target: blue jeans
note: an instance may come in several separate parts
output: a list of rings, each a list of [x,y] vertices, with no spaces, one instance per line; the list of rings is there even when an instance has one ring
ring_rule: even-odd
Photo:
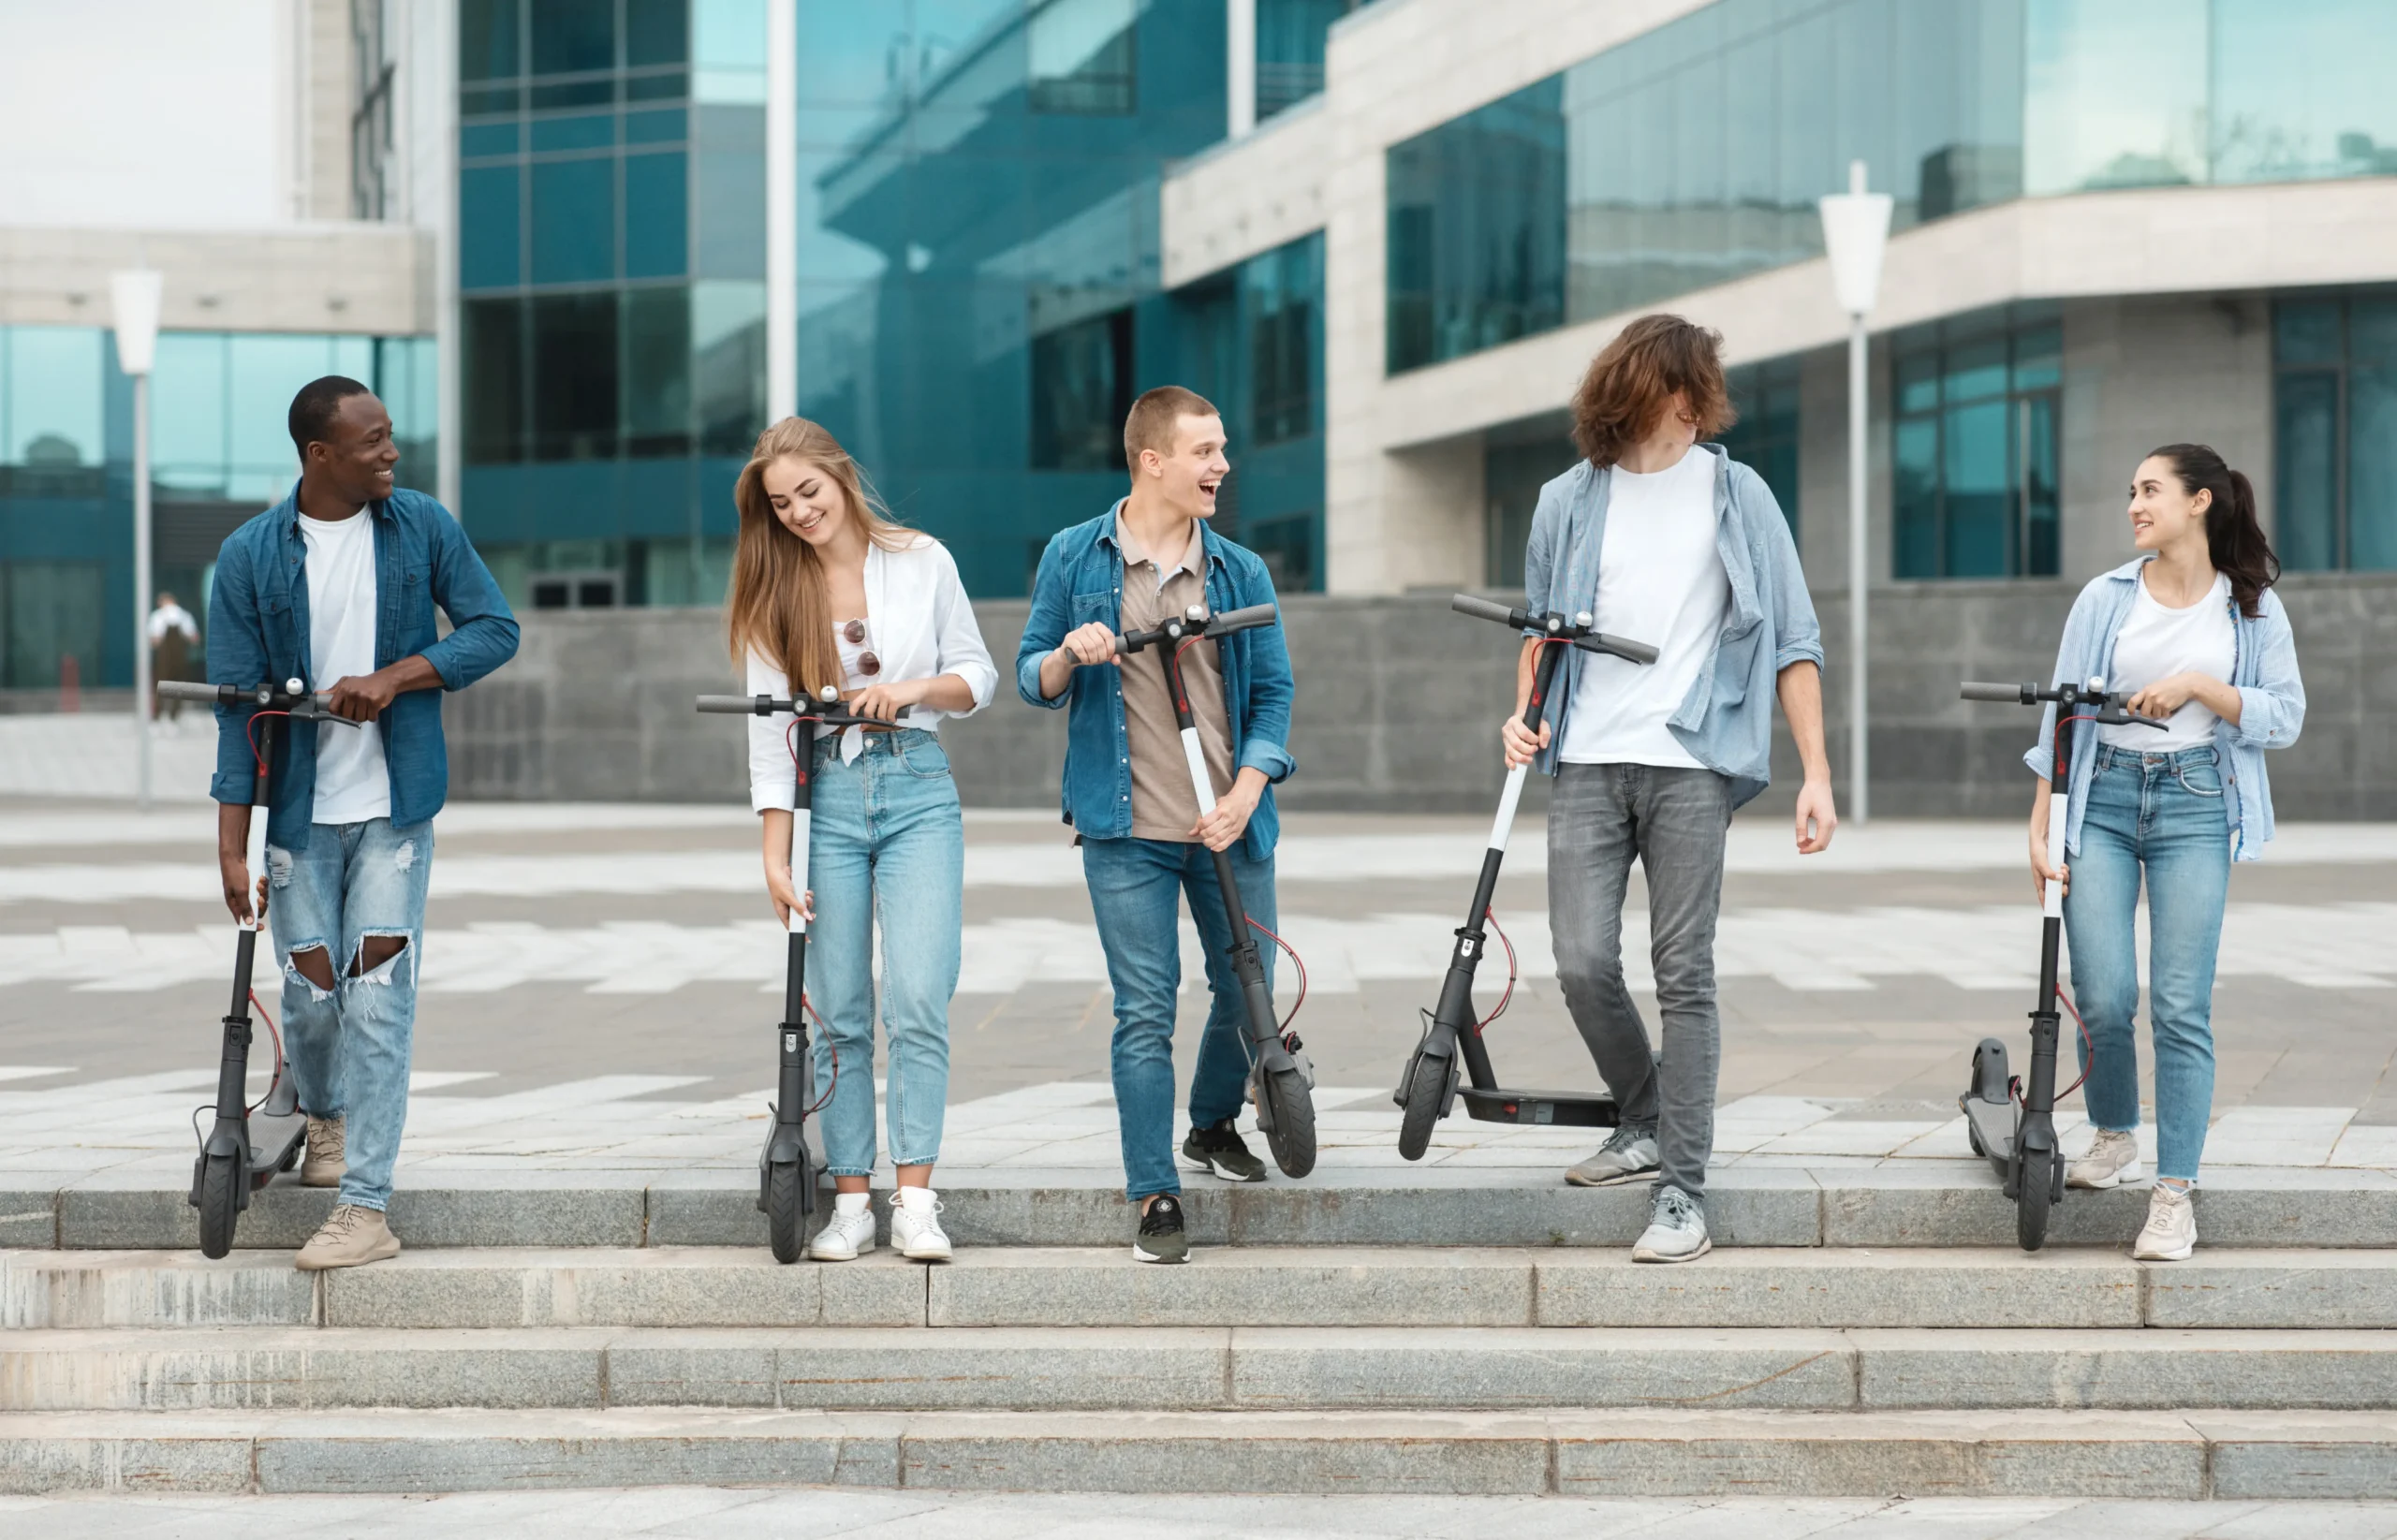
[[[2073,995],[2096,1052],[2081,1049],[2085,1101],[2092,1122],[2101,1130],[2135,1131],[2140,1120],[2135,1018],[2139,1000],[2134,915],[2144,872],[2150,906],[2150,1010],[2154,1046],[2158,1177],[2195,1181],[2209,1123],[2214,1072],[2210,1007],[2231,859],[2218,750],[2206,745],[2171,754],[2143,754],[2099,745],[2082,821],[2081,849],[2072,858],[2065,914]]]
[[[962,944],[963,829],[959,799],[938,736],[918,729],[870,734],[857,760],[844,764],[834,736],[816,743],[807,882],[816,911],[808,948],[807,993],[824,1025],[815,1038],[816,1083],[826,1099],[820,1120],[828,1167],[834,1176],[870,1177],[875,1164],[874,931],[882,934],[881,1022],[888,1045],[887,1124],[895,1166],[932,1165],[939,1156],[949,1078],[949,1007],[959,979]]]
[[[1081,841],[1085,873],[1113,992],[1116,1022],[1111,1044],[1111,1069],[1128,1199],[1181,1191],[1173,1156],[1173,1071],[1171,1043],[1182,975],[1177,907],[1185,893],[1203,948],[1213,1005],[1201,1036],[1189,1103],[1191,1123],[1202,1127],[1236,1115],[1243,1105],[1250,1061],[1245,1003],[1228,952],[1232,940],[1210,852],[1203,844],[1126,838]],[[1243,904],[1256,923],[1277,930],[1272,858],[1251,861],[1236,847],[1228,854]],[[1272,941],[1252,930],[1271,985],[1275,954]]]
[[[283,969],[282,1024],[300,1106],[312,1116],[346,1121],[346,1174],[339,1187],[340,1203],[386,1210],[405,1118],[427,883],[434,844],[432,823],[395,829],[387,817],[356,824],[314,826],[306,847],[296,851],[268,845],[269,922]],[[292,952],[324,948],[336,989],[322,990],[290,963]],[[399,952],[362,975],[352,971],[369,937],[404,941]]]

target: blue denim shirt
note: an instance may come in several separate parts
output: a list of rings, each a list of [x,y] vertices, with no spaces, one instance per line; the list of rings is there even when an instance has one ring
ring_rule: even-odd
[[[1819,628],[1787,522],[1763,478],[1711,443],[1693,449],[1714,456],[1717,547],[1731,592],[1723,627],[1688,693],[1666,723],[1675,739],[1700,763],[1732,780],[1735,807],[1752,799],[1769,785],[1772,716],[1779,671],[1800,661],[1824,662]],[[1541,488],[1524,561],[1527,602],[1533,612],[1572,615],[1591,609],[1596,593],[1611,474],[1584,461]],[[1541,771],[1553,775],[1584,654],[1565,648],[1551,697],[1551,745],[1537,760]],[[1608,631],[1607,616],[1597,615],[1596,628]]]
[[[1062,787],[1063,818],[1086,838],[1126,838],[1132,829],[1128,743],[1119,669],[1080,667],[1056,699],[1041,698],[1038,667],[1072,629],[1094,621],[1119,629],[1125,563],[1113,535],[1120,502],[1103,516],[1057,533],[1043,550],[1017,659],[1018,690],[1025,701],[1049,709],[1071,706]],[[1273,784],[1291,774],[1296,763],[1287,747],[1294,686],[1283,628],[1278,624],[1233,634],[1219,640],[1228,726],[1238,767],[1257,769]],[[1269,572],[1260,557],[1202,525],[1207,604],[1216,612],[1277,601]],[[1243,853],[1254,860],[1270,856],[1278,837],[1278,818],[1270,784],[1243,834]],[[1125,661],[1125,667],[1157,667],[1145,652]]]
[[[495,582],[455,519],[434,498],[404,489],[368,506],[374,527],[377,592],[375,662],[377,669],[419,653],[434,667],[446,690],[463,689],[507,662],[517,651],[520,629]],[[296,486],[281,504],[243,524],[222,543],[209,603],[208,676],[211,682],[247,685],[299,677],[319,691],[334,682],[316,678],[310,657],[309,597]],[[392,825],[419,825],[437,814],[446,799],[448,770],[439,693],[422,689],[399,695],[379,718],[390,784]],[[290,720],[279,741],[267,839],[286,850],[305,848],[312,824],[316,723]],[[246,736],[252,708],[217,708],[219,754],[210,793],[218,802],[247,803],[254,790],[255,762]],[[437,638],[434,607],[445,612],[454,629]]]
[[[2268,588],[2261,595],[2258,616],[2250,619],[2229,599],[2235,650],[2230,682],[2241,697],[2241,721],[2235,726],[2224,721],[2217,728],[2217,748],[2227,748],[2226,785],[2235,795],[2225,803],[2237,861],[2258,859],[2274,830],[2264,751],[2293,745],[2301,731],[2306,703],[2290,626],[2279,596]],[[2056,662],[2053,684],[2110,679],[2115,642],[2135,604],[2141,566],[2154,557],[2143,555],[2085,584],[2067,618]],[[2077,856],[2098,743],[2097,733],[2085,724],[2074,736],[2066,836],[2067,856]],[[2037,743],[2023,756],[2027,766],[2044,780],[2053,771],[2055,705],[2044,709]]]

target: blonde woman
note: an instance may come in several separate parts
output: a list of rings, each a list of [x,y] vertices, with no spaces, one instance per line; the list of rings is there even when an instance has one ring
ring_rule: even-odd
[[[761,815],[765,881],[778,920],[798,905],[811,921],[810,999],[823,1025],[815,1046],[827,1164],[837,1186],[834,1211],[808,1246],[816,1261],[849,1261],[875,1247],[869,1182],[875,1162],[874,924],[884,931],[880,1012],[888,1045],[887,1124],[898,1185],[891,1211],[891,1244],[911,1260],[946,1260],[951,1253],[931,1181],[942,1132],[948,1079],[948,1010],[961,969],[963,846],[961,807],[937,730],[943,717],[969,715],[989,702],[997,679],[951,556],[936,540],[890,521],[842,446],[820,425],[792,417],[763,433],[735,487],[741,525],[728,605],[729,640],[750,692],[780,698],[836,686],[857,713],[902,723],[886,731],[823,732],[795,749],[812,759],[813,808],[805,892],[787,866],[797,769],[787,719],[750,718],[752,805]]]

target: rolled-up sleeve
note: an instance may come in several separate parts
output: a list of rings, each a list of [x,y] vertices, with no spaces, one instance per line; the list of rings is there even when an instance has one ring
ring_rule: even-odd
[[[787,734],[794,719],[787,715],[763,717],[753,714],[746,717],[753,812],[793,809],[796,799],[796,770]],[[784,671],[753,648],[747,652],[743,693],[754,697],[763,695],[777,699],[790,698],[790,689]]]
[[[1777,674],[1800,662],[1811,662],[1820,668],[1826,664],[1819,623],[1791,531],[1769,487],[1750,471],[1754,494],[1761,506],[1762,539],[1767,551],[1774,597],[1775,625],[1773,670]]]
[[[446,690],[464,690],[514,657],[520,644],[521,629],[494,579],[456,520],[442,509],[430,522],[433,533],[433,596],[452,625],[450,633],[423,649],[422,654],[440,676]]]
[[[1075,693],[1071,682],[1052,698],[1042,696],[1038,673],[1043,660],[1063,643],[1070,612],[1067,579],[1061,550],[1062,536],[1054,536],[1045,547],[1037,570],[1025,624],[1020,639],[1016,671],[1020,697],[1030,704],[1052,711],[1066,707]]]
[[[968,685],[974,702],[971,711],[947,713],[966,716],[986,707],[996,693],[997,674],[954,561],[946,548],[936,546],[940,570],[934,599],[934,626],[937,674],[954,674]]]
[[[1247,644],[1247,692],[1238,759],[1241,768],[1255,768],[1276,784],[1287,778],[1297,768],[1288,747],[1295,686],[1286,638],[1280,623],[1250,631],[1242,639]],[[1267,581],[1261,601],[1243,594],[1245,602],[1279,603]]]
[[[2253,626],[2257,650],[2256,684],[2239,687],[2242,718],[2229,731],[2233,745],[2267,749],[2286,748],[2295,743],[2302,728],[2306,707],[2306,697],[2294,645],[2293,633],[2279,597],[2267,590],[2257,622]]]
[[[270,667],[248,550],[237,539],[227,541],[221,551],[208,603],[209,622],[206,642],[207,674],[210,683],[253,685],[269,676]],[[246,735],[253,707],[230,708],[220,705],[213,709],[218,729],[216,765],[211,785],[211,798],[221,803],[247,804],[252,800],[257,778],[256,761]]]

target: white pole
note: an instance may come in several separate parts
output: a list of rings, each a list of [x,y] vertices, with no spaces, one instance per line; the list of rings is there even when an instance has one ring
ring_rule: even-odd
[[[1849,819],[1860,826],[1869,819],[1869,746],[1867,707],[1869,545],[1867,476],[1869,389],[1866,317],[1852,315],[1848,349],[1848,589],[1850,603],[1849,671],[1850,686],[1849,721],[1851,780]]]
[[[797,339],[797,108],[798,80],[796,0],[769,0],[766,8],[766,153],[765,156],[767,386],[766,415],[770,423],[795,415],[798,409],[799,368]]]
[[[1240,139],[1254,130],[1257,122],[1256,46],[1256,0],[1227,0],[1227,139]]]
[[[434,239],[435,494],[444,506],[463,521],[463,468],[464,458],[463,403],[463,328],[459,279],[457,33],[459,25],[457,0],[433,0],[430,36],[417,39],[429,42],[430,57],[421,61],[433,83],[410,98],[429,104],[435,171],[429,196],[412,206],[412,217],[432,223]]]
[[[135,711],[137,726],[138,804],[145,812],[152,802],[152,717],[153,665],[149,636],[149,618],[152,600],[152,512],[150,462],[150,374],[146,371],[134,376],[134,582],[136,590],[135,619]]]

